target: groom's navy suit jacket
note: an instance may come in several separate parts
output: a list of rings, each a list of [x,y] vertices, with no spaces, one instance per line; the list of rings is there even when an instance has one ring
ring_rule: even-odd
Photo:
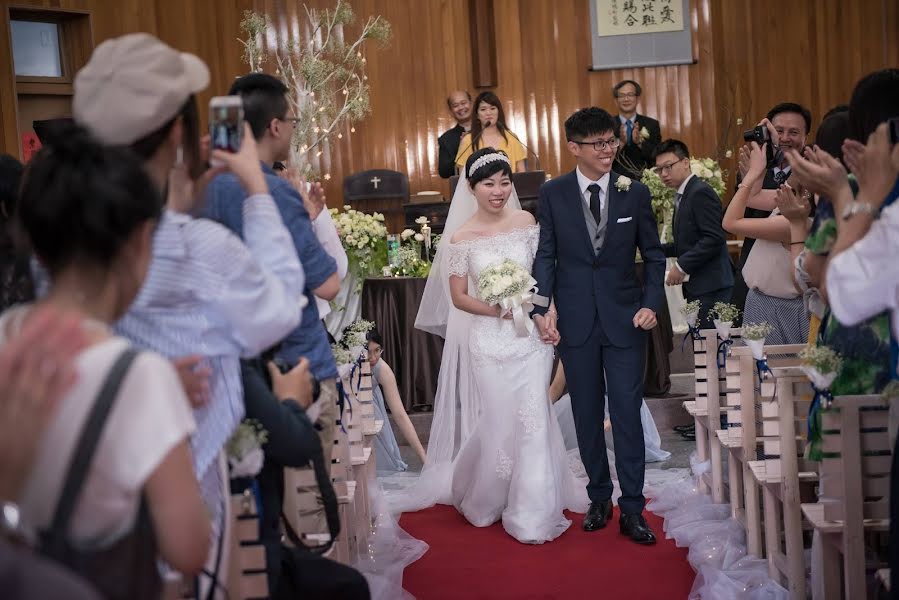
[[[559,316],[558,325],[562,344],[573,348],[586,343],[598,319],[601,331],[613,346],[625,348],[637,345],[644,339],[644,331],[633,326],[633,317],[642,306],[657,312],[665,301],[664,288],[665,257],[660,243],[648,188],[638,181],[632,181],[628,191],[619,191],[616,186],[619,174],[611,173],[608,189],[608,222],[603,245],[597,254],[590,238],[582,206],[583,200],[576,173],[572,172],[544,183],[539,194],[538,215],[540,238],[533,269],[540,293],[554,297]],[[643,286],[637,278],[635,260],[638,248],[645,264]],[[536,312],[542,313],[547,310],[539,306]]]

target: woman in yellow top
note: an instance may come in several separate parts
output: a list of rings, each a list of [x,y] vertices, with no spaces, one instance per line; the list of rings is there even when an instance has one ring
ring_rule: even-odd
[[[470,132],[465,134],[461,139],[455,162],[459,170],[463,169],[469,156],[481,148],[492,147],[506,153],[510,160],[515,172],[521,172],[525,170],[526,149],[516,136],[506,127],[504,111],[498,97],[492,92],[486,91],[478,95],[474,103],[477,117],[472,121],[472,127]]]

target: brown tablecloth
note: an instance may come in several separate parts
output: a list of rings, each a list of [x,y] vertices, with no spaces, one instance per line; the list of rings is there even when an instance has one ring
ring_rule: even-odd
[[[442,356],[443,338],[415,329],[414,324],[426,282],[425,278],[369,278],[364,281],[361,302],[361,317],[375,322],[383,338],[384,360],[392,367],[396,375],[400,394],[407,410],[432,406],[437,387],[438,375]]]

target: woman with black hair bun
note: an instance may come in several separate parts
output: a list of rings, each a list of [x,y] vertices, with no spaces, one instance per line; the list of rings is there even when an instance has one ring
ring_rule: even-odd
[[[383,338],[377,330],[371,330],[366,335],[368,360],[372,370],[374,404],[376,412],[375,418],[383,420],[384,426],[374,441],[377,460],[376,464],[379,475],[386,475],[407,470],[408,466],[403,460],[387,412],[388,407],[395,423],[405,440],[415,451],[422,463],[426,462],[426,453],[403,404],[395,375],[391,367],[383,358]]]
[[[41,306],[71,315],[79,321],[88,345],[76,354],[77,382],[63,397],[40,442],[38,453],[22,494],[21,514],[32,526],[64,539],[80,553],[103,555],[134,539],[144,560],[130,565],[131,571],[115,575],[79,564],[82,573],[108,598],[132,597],[134,581],[147,581],[147,594],[160,586],[156,556],[187,575],[201,570],[209,547],[210,521],[194,476],[189,441],[196,427],[187,398],[171,363],[153,352],[138,352],[129,365],[132,343],[112,333],[112,325],[127,311],[140,290],[149,268],[153,233],[162,210],[161,201],[139,160],[129,151],[104,148],[76,127],[48,144],[31,160],[24,175],[17,220],[36,257],[51,276],[53,284],[40,303],[19,305],[0,316],[0,346],[26,326]],[[79,443],[84,422],[95,411],[100,387],[120,365],[126,373],[102,425],[102,435],[92,457],[67,531],[50,530],[68,468],[83,447]],[[57,367],[50,360],[43,367],[50,373]]]

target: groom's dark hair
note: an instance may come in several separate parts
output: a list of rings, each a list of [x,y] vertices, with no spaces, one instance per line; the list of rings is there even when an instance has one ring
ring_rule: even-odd
[[[565,121],[565,132],[567,141],[581,141],[591,136],[611,132],[617,135],[619,121],[603,109],[596,107],[581,108]]]

